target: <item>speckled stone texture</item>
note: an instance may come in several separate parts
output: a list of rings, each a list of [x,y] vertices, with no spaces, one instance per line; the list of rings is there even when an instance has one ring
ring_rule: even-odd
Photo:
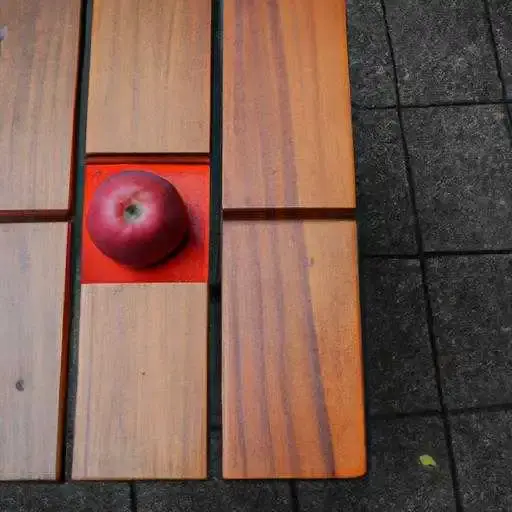
[[[505,84],[507,98],[512,100],[512,8],[510,0],[488,0],[493,30],[496,41],[499,58],[502,70],[502,74]]]
[[[209,480],[204,482],[154,483],[143,483],[137,484],[137,507],[139,512],[235,512],[292,512],[290,487],[287,483],[281,482],[253,481],[234,482]]]
[[[439,362],[446,404],[450,408],[482,406],[512,402],[512,256],[507,255],[446,257],[429,259],[427,263],[427,279],[434,317],[434,329],[438,346]]]
[[[408,109],[404,111],[404,127],[416,189],[416,198],[425,249],[437,251],[456,250],[512,249],[512,153],[506,108],[501,105]]]
[[[298,484],[298,495],[301,506],[299,512],[374,512],[429,512],[454,511],[455,509],[450,471],[442,422],[439,417],[427,417],[371,422],[370,440],[371,467],[368,475],[363,481],[302,482]],[[430,455],[438,466],[425,468],[419,461],[420,455]]]
[[[36,483],[0,483],[0,512],[7,512],[126,512],[130,512],[130,492],[128,484],[99,483],[50,484]]]
[[[353,122],[355,137],[357,180],[357,211],[360,248],[363,254],[417,254],[417,247],[415,235],[415,222],[404,160],[403,145],[397,113],[395,109],[389,110],[355,110],[353,114]]]
[[[390,48],[387,40],[386,31],[380,0],[347,0],[348,20],[349,53],[350,63],[351,91],[353,104],[367,106],[387,106],[396,104],[396,96]]]
[[[467,414],[451,417],[455,458],[457,465],[464,512],[507,512],[512,510],[512,412],[508,411]]]
[[[400,96],[402,104],[429,104],[442,102],[496,100],[501,98],[501,86],[498,76],[490,35],[489,25],[486,19],[482,0],[385,0],[387,16],[397,68]]]
[[[424,297],[419,262],[415,260],[385,260],[372,258],[363,262],[361,270],[364,295],[364,327],[366,354],[366,364],[367,400],[370,414],[400,413],[440,409],[436,384],[434,364],[428,332]]]

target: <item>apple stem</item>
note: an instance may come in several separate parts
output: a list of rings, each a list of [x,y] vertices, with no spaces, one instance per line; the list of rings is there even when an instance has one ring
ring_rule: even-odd
[[[142,213],[142,209],[138,204],[134,204],[132,203],[125,207],[124,212],[124,218],[128,221],[133,221],[139,218]]]

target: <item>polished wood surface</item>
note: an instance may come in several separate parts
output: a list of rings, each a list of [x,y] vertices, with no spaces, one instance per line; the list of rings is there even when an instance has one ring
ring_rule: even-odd
[[[83,285],[81,294],[80,337],[73,467],[72,476],[76,479],[115,479],[204,478],[206,474],[206,420],[207,284],[180,284]]]
[[[68,225],[64,223],[44,223],[40,224],[0,224],[0,390],[0,480],[53,479],[58,478],[60,425],[61,366],[63,355],[63,318],[64,308]]]
[[[0,166],[0,210],[67,210],[69,206],[72,159],[74,108],[76,91],[81,0],[1,0],[0,5],[0,26],[7,26],[7,35],[1,44],[0,66],[0,152],[2,159]]]
[[[228,478],[313,478],[352,477],[364,474],[366,466],[360,318],[357,264],[356,228],[353,221],[251,221],[224,221],[223,235],[222,362],[223,397],[223,477]]]
[[[277,0],[256,2],[251,0],[224,0],[223,81],[223,208],[245,208],[316,207],[355,208],[355,180],[351,120],[346,28],[345,2],[341,0]]]
[[[95,0],[93,6],[92,40],[87,127],[87,153],[209,153],[210,93],[211,0]]]

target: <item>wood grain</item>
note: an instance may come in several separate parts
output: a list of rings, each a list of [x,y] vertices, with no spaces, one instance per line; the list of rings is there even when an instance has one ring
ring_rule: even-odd
[[[8,30],[6,39],[2,43],[0,58],[0,152],[2,159],[0,166],[0,210],[65,210],[69,209],[74,111],[75,104],[80,24],[80,0],[1,0],[0,5],[0,26],[6,25]]]
[[[351,221],[231,221],[224,223],[222,316],[223,320],[222,364],[223,386],[223,474],[225,478],[328,478],[361,476],[366,469],[360,322],[355,223]]]
[[[273,0],[257,2],[250,0],[224,0],[223,81],[223,208],[335,207],[355,208],[355,185],[345,11],[345,2],[341,0]]]
[[[78,381],[72,478],[79,479],[135,479],[184,478],[197,479],[206,477],[206,414],[207,284],[147,284],[143,285],[86,285],[82,287]]]
[[[59,468],[59,402],[61,390],[61,358],[63,354],[63,319],[65,292],[66,262],[68,225],[64,223],[46,223],[42,224],[0,224],[0,352],[0,480],[29,479],[57,479]]]
[[[209,153],[210,93],[211,0],[94,0],[93,12],[92,39],[86,153]]]

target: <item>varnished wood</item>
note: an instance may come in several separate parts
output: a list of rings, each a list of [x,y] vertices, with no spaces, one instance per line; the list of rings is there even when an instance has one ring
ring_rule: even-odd
[[[0,5],[0,26],[7,25],[7,36],[1,44],[0,67],[0,153],[2,159],[0,165],[0,210],[67,210],[69,206],[72,158],[74,107],[76,91],[81,0],[1,0]]]
[[[223,208],[308,207],[355,208],[355,184],[348,67],[345,2],[341,0],[276,0],[255,2],[251,0],[226,0],[224,4],[223,81]]]
[[[206,474],[206,364],[207,342],[207,285],[187,284],[82,285],[79,360],[73,466],[73,479],[115,479],[204,478]]]
[[[68,225],[64,223],[44,224],[0,224],[0,443],[0,480],[24,479],[56,479],[59,469],[59,451],[61,375],[61,366],[63,355],[63,323]]]
[[[93,7],[92,40],[87,128],[87,153],[205,153],[209,152],[211,0],[95,0]]]
[[[366,465],[359,299],[357,269],[356,230],[354,221],[287,221],[224,221],[223,242],[222,356],[223,396],[223,474],[225,478],[313,478],[354,477],[364,474]]]

